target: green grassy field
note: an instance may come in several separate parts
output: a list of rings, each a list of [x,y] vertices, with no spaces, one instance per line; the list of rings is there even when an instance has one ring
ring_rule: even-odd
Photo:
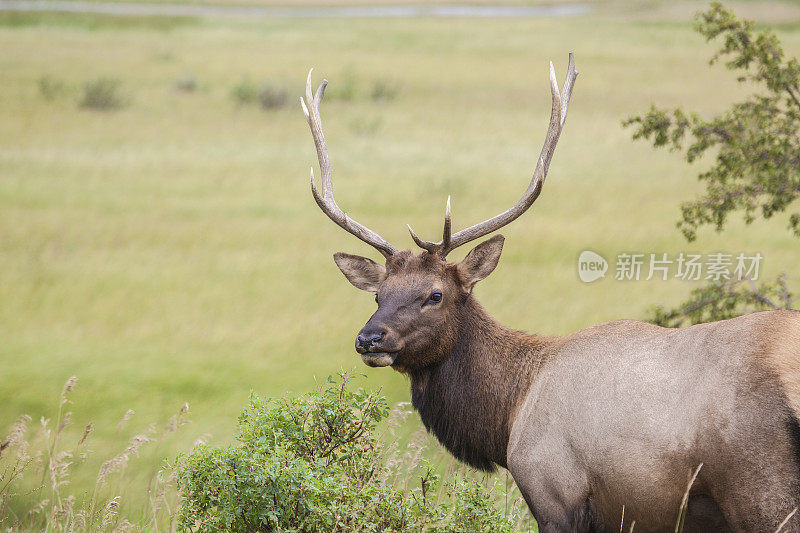
[[[737,217],[723,235],[707,229],[689,246],[675,228],[679,203],[701,190],[695,177],[704,163],[689,168],[679,157],[632,141],[619,122],[651,105],[686,105],[705,113],[717,111],[748,92],[723,68],[706,65],[714,49],[692,31],[688,14],[703,3],[683,13],[660,5],[625,13],[601,10],[576,18],[496,20],[201,20],[0,13],[0,410],[2,432],[21,413],[51,416],[63,382],[72,374],[81,378],[72,405],[76,425],[94,420],[98,451],[121,449],[128,434],[115,431],[126,409],[136,410],[131,427],[165,419],[187,400],[193,423],[160,454],[172,455],[206,432],[214,442],[227,442],[251,388],[266,396],[308,390],[317,378],[360,364],[352,346],[354,335],[375,308],[372,297],[349,286],[330,259],[334,251],[378,255],[326,219],[314,204],[308,186],[309,167],[317,164],[313,144],[298,102],[309,67],[331,81],[322,115],[336,174],[337,200],[350,214],[401,247],[411,247],[405,223],[429,238],[439,234],[446,195],[452,194],[454,230],[483,219],[510,206],[526,187],[546,130],[549,110],[548,59],[562,81],[569,51],[574,51],[579,74],[569,115],[543,195],[529,213],[502,232],[508,237],[499,269],[476,289],[477,296],[496,318],[513,327],[546,334],[562,334],[609,319],[643,317],[651,304],[682,301],[693,285],[681,281],[619,282],[609,278],[589,285],[579,282],[575,264],[580,251],[591,248],[612,260],[619,252],[761,252],[765,257],[763,276],[788,271],[790,284],[798,288],[797,242],[785,228],[785,217],[747,227]],[[118,78],[127,105],[118,111],[97,112],[77,106],[84,83],[102,77]],[[244,79],[285,88],[290,96],[287,107],[269,111],[234,102],[231,90]],[[392,402],[408,399],[407,380],[393,371],[363,368],[366,386],[383,389]],[[789,54],[800,55],[800,17],[784,16],[776,28]],[[784,4],[741,5],[745,14],[795,13]],[[397,86],[396,98],[380,102],[369,97],[377,83]],[[49,100],[38,89],[43,76],[62,85]],[[175,81],[188,76],[198,80],[195,92],[176,91]]]
[[[427,0],[404,0],[400,1],[394,0],[169,0],[168,4],[190,4],[272,6],[288,7],[305,6],[313,7],[330,6],[365,6],[387,5],[391,6],[406,5],[419,5],[432,4]],[[508,0],[501,3],[505,5],[547,5],[575,3],[571,0]],[[468,2],[461,0],[442,0],[434,3],[438,5],[447,4],[470,5],[490,5],[499,3],[492,0],[472,0]],[[101,2],[116,2],[161,3],[157,0],[90,0]],[[581,3],[595,3],[599,4],[608,3],[610,0],[589,0]],[[649,0],[630,0],[634,2],[646,2]]]

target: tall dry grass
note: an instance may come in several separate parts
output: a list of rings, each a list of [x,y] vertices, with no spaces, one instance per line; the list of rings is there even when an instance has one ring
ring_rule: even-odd
[[[63,532],[130,531],[175,531],[173,514],[178,502],[172,470],[165,462],[147,482],[146,495],[128,492],[126,478],[131,475],[130,465],[135,462],[144,447],[157,445],[188,422],[189,407],[186,403],[162,425],[151,423],[143,430],[134,434],[122,450],[101,462],[91,491],[72,487],[71,480],[77,470],[90,464],[92,434],[96,430],[91,420],[77,433],[73,428],[70,396],[79,380],[72,376],[63,386],[54,419],[42,417],[38,424],[32,424],[31,416],[21,415],[0,444],[0,526],[9,531],[54,531]],[[118,433],[124,429],[134,412],[128,409],[117,426]]]
[[[140,464],[142,450],[146,447],[156,447],[188,422],[189,404],[185,404],[163,424],[152,423],[132,435],[123,449],[99,462],[91,490],[82,490],[71,482],[79,469],[91,467],[92,437],[96,429],[92,421],[77,427],[73,419],[70,396],[79,380],[73,376],[64,385],[52,418],[42,418],[35,424],[29,415],[21,415],[0,442],[0,528],[9,531],[95,532],[154,531],[177,531],[176,511],[180,503],[172,465],[165,460],[151,477],[143,495],[129,479],[139,470],[149,466]],[[395,405],[379,436],[388,468],[385,473],[386,481],[404,491],[422,485],[424,498],[432,505],[454,498],[448,490],[456,476],[481,481],[494,497],[495,503],[521,532],[535,530],[535,525],[516,486],[508,475],[485,475],[460,464],[440,448],[421,426],[407,438],[412,410],[408,402]],[[118,434],[126,429],[135,413],[128,409],[114,428]],[[210,437],[203,435],[194,445],[204,442]],[[430,457],[444,466],[430,465]]]

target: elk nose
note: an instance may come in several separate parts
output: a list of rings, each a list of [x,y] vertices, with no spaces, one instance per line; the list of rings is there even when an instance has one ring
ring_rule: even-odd
[[[371,331],[359,333],[356,340],[356,348],[359,353],[367,353],[371,347],[381,341],[385,335],[385,331]]]

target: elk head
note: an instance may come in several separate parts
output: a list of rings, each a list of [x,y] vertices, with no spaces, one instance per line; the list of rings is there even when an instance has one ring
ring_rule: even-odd
[[[340,227],[377,249],[385,258],[384,266],[364,257],[339,252],[334,255],[334,260],[347,279],[357,288],[374,293],[378,308],[356,337],[356,350],[368,366],[394,366],[397,370],[414,371],[434,365],[444,360],[452,351],[463,327],[473,286],[492,272],[498,263],[504,240],[503,235],[497,235],[478,245],[459,264],[446,261],[448,253],[460,246],[497,230],[519,217],[533,204],[541,192],[555,148],[566,118],[569,101],[577,73],[572,52],[563,89],[559,91],[552,63],[549,68],[552,103],[550,123],[539,159],[527,189],[519,201],[506,211],[480,223],[452,234],[449,197],[447,201],[442,240],[435,242],[422,240],[409,228],[413,240],[423,251],[418,254],[398,250],[375,232],[347,216],[336,203],[333,193],[333,173],[322,128],[319,109],[327,83],[325,79],[312,95],[310,71],[307,80],[305,99],[300,100],[314,139],[321,173],[321,191],[316,188],[312,167],[311,188],[314,199],[323,212]]]

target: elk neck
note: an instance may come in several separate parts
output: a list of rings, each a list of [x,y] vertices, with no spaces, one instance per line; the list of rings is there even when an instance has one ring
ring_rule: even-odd
[[[457,333],[453,349],[447,358],[438,365],[410,373],[412,402],[427,429],[458,459],[478,469],[492,471],[496,464],[506,468],[506,452],[511,428],[517,411],[524,399],[547,351],[548,339],[507,328],[493,319],[470,294],[458,320]]]

